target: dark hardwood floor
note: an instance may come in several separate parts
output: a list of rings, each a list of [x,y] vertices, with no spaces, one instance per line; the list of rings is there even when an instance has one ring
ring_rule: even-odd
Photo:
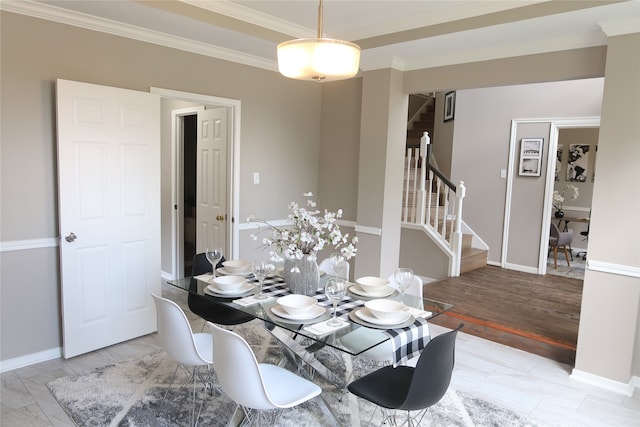
[[[463,331],[484,338],[568,364],[574,366],[583,283],[581,280],[552,275],[543,276],[508,270],[493,266],[488,266],[462,274],[460,277],[446,279],[424,285],[424,297],[453,304],[454,308],[449,312],[435,318],[430,322],[448,327],[455,327],[461,322],[466,323]]]

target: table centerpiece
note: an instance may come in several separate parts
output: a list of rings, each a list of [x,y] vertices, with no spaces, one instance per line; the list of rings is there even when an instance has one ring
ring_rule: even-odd
[[[306,206],[301,206],[295,202],[291,202],[288,206],[289,212],[286,226],[279,227],[249,215],[248,222],[256,222],[261,224],[259,231],[250,235],[254,240],[258,240],[258,235],[264,232],[270,232],[269,236],[263,237],[262,244],[269,249],[270,259],[275,263],[284,262],[284,268],[283,272],[286,284],[292,293],[308,295],[316,294],[320,278],[317,260],[318,253],[329,246],[338,252],[347,261],[356,255],[357,236],[349,239],[349,234],[343,234],[337,222],[342,216],[342,209],[332,212],[325,209],[323,215],[317,208],[316,202],[312,199],[313,193],[303,193],[306,198]]]

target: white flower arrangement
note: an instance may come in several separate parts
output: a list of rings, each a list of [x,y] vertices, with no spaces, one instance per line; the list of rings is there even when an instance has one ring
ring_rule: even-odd
[[[570,201],[576,200],[579,195],[579,189],[575,185],[569,184],[562,190],[561,194],[558,190],[554,190],[553,195],[553,207],[559,211],[562,211],[563,205],[563,201],[564,203],[566,197],[568,197]],[[570,192],[568,196],[564,196],[566,192]]]
[[[247,218],[247,222],[257,222],[263,224],[257,232],[251,235],[253,240],[257,240],[260,233],[271,230],[271,236],[263,238],[262,243],[269,248],[271,261],[280,262],[286,260],[299,260],[306,256],[317,261],[317,254],[326,247],[330,245],[336,250],[347,260],[355,256],[357,251],[356,247],[358,239],[354,236],[350,241],[348,233],[343,235],[336,220],[342,217],[342,209],[335,212],[324,211],[324,215],[320,217],[320,211],[316,209],[316,202],[311,199],[313,193],[303,193],[307,200],[306,204],[310,209],[300,206],[294,202],[289,203],[288,225],[281,228],[273,225],[264,220],[256,219],[252,215]]]

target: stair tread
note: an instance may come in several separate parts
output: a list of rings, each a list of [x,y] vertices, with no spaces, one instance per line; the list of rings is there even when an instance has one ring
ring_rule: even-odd
[[[463,250],[461,254],[463,258],[466,257],[464,256],[469,257],[481,254],[486,254],[488,251],[485,249],[483,249],[471,247],[472,248],[467,248]]]

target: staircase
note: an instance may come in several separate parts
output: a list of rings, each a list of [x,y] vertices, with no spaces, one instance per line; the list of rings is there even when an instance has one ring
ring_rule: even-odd
[[[461,232],[462,199],[464,198],[464,187],[462,182],[456,187],[445,178],[429,160],[430,148],[427,144],[427,153],[420,153],[420,141],[425,131],[433,138],[434,131],[435,104],[433,99],[427,99],[408,127],[407,134],[405,168],[403,190],[402,222],[425,226],[425,231],[447,252],[451,254],[454,266],[449,273],[451,277],[480,268],[487,265],[488,250],[473,247],[473,235]],[[424,157],[429,167],[423,172],[422,165]],[[423,188],[421,180],[426,180]]]
[[[411,128],[407,130],[407,137],[406,144],[407,148],[420,148],[420,139],[425,131],[433,138],[434,134],[435,105],[431,103],[427,103],[419,115],[417,119],[411,122]]]
[[[460,274],[472,271],[478,269],[487,265],[488,254],[488,250],[476,248],[472,247],[472,242],[473,236],[470,234],[463,234],[462,241],[461,259],[460,268]]]

